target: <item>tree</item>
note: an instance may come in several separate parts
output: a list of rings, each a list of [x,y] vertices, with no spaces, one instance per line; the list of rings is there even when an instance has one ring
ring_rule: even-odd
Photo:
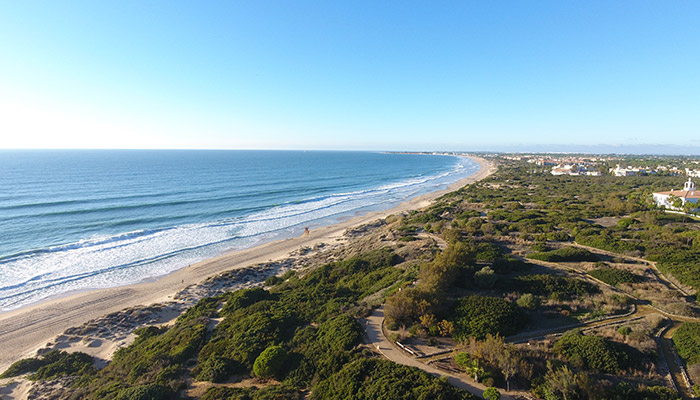
[[[683,205],[683,201],[680,197],[673,195],[669,195],[667,201],[670,206],[676,209],[681,209]]]
[[[438,323],[438,327],[440,335],[445,337],[450,336],[453,334],[454,330],[454,325],[451,321],[443,320]]]
[[[682,204],[681,210],[683,211],[683,222],[686,222],[687,213],[688,214],[692,213],[697,207],[697,206],[698,205],[687,200]]]
[[[496,388],[490,387],[491,388],[487,388],[483,393],[483,396],[485,400],[500,400],[501,396],[499,392]]]
[[[548,362],[548,368],[549,370],[545,376],[545,379],[550,389],[555,393],[561,394],[564,400],[568,400],[569,396],[575,393],[576,387],[576,375],[565,365],[559,368],[554,368],[550,362]]]
[[[506,390],[510,392],[510,379],[519,374],[525,375],[529,375],[530,369],[518,351],[514,346],[505,344],[503,337],[497,336],[487,335],[484,341],[471,340],[469,348],[474,358],[481,359],[491,366],[500,370],[503,375],[506,382]]]
[[[504,346],[502,351],[496,355],[497,367],[500,369],[506,382],[506,391],[510,391],[510,379],[517,374],[526,372],[528,368],[518,351],[513,346]]]
[[[286,351],[279,346],[269,346],[258,356],[253,365],[253,371],[256,377],[267,378],[277,376],[282,372],[287,356]]]
[[[433,262],[422,264],[420,272],[420,284],[428,290],[444,290],[453,285],[459,275],[460,267],[474,264],[475,260],[475,254],[472,249],[462,242],[451,242],[445,250],[437,256]]]

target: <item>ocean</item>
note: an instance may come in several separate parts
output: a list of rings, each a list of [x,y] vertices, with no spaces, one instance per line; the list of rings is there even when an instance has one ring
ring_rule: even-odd
[[[71,291],[119,286],[156,278],[201,260],[278,239],[300,235],[304,229],[328,225],[364,212],[387,209],[414,196],[441,189],[479,170],[478,165],[469,159],[461,157],[365,152],[280,151],[130,150],[1,150],[0,155],[0,311],[6,311]]]

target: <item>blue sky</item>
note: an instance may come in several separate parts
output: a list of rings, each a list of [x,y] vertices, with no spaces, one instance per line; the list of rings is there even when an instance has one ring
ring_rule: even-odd
[[[285,149],[469,150],[576,148],[583,145],[700,145],[700,1],[534,1],[501,2],[269,1],[232,2],[138,1],[0,2],[0,112],[1,148],[262,148]]]

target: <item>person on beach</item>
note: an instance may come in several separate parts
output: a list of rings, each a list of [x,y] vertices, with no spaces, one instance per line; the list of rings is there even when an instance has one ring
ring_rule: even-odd
[[[310,228],[306,227],[303,234],[305,235],[303,236],[308,236],[310,233],[309,229]]]

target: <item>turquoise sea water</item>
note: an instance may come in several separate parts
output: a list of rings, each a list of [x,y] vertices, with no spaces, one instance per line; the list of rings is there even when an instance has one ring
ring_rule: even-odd
[[[0,310],[8,310],[55,295],[75,290],[118,286],[164,275],[189,264],[233,250],[250,247],[263,242],[301,234],[304,228],[327,225],[362,212],[388,208],[417,195],[442,188],[477,171],[479,167],[471,160],[459,157],[358,152],[230,151],[67,151],[17,151],[0,151]]]

